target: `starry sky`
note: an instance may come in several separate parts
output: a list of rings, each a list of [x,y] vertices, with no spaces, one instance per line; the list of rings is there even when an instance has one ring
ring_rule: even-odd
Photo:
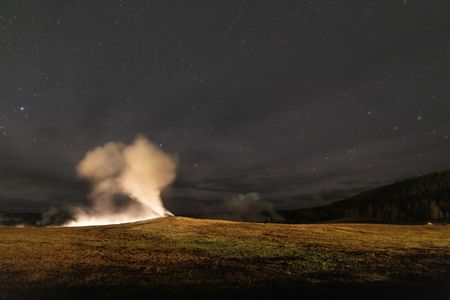
[[[130,142],[141,132],[167,152],[177,154],[179,161],[177,180],[163,195],[168,208],[177,214],[220,211],[223,202],[237,194],[258,193],[278,209],[317,206],[400,179],[450,168],[450,6],[448,1],[428,0],[273,1],[60,1],[0,1],[0,211],[40,211],[86,200],[87,185],[75,179],[74,168],[87,151],[108,141]]]

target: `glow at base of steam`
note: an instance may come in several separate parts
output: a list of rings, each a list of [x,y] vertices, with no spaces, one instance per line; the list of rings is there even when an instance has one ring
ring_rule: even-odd
[[[174,216],[171,212],[167,211],[164,215],[157,215],[147,216],[131,217],[127,215],[120,214],[103,216],[104,217],[95,216],[91,216],[87,215],[79,216],[76,221],[70,221],[63,226],[70,227],[76,227],[95,226],[108,225],[129,223],[149,220],[167,217],[172,217]]]

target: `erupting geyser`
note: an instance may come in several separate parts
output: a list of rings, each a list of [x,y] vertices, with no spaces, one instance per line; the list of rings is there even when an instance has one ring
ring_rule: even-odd
[[[110,142],[87,153],[77,167],[77,172],[79,177],[90,181],[92,185],[92,191],[90,195],[92,202],[92,207],[77,207],[74,211],[74,220],[65,224],[65,226],[82,226],[112,224],[131,222],[173,215],[164,208],[160,195],[161,191],[167,186],[173,182],[176,174],[176,157],[166,154],[144,137],[140,136],[130,145],[125,145],[121,143]],[[125,195],[129,200],[126,205],[117,205],[114,198],[119,195]]]

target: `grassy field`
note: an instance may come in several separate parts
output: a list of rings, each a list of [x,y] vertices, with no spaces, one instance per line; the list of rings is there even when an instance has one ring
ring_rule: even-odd
[[[177,217],[133,224],[76,228],[14,228],[0,227],[0,299],[86,299],[115,298],[119,299],[162,298],[272,298],[282,296],[286,298],[310,297],[357,298],[435,298],[450,299],[450,225],[424,226],[353,224],[292,225],[244,223],[193,219]]]

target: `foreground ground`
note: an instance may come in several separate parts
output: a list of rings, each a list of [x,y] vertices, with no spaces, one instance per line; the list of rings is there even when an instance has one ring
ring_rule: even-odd
[[[158,298],[275,298],[323,297],[344,298],[423,298],[450,299],[450,225],[425,226],[346,224],[295,225],[242,223],[182,218],[167,218],[150,222],[122,225],[78,228],[14,228],[0,227],[0,299],[89,299],[115,298],[119,299]]]

